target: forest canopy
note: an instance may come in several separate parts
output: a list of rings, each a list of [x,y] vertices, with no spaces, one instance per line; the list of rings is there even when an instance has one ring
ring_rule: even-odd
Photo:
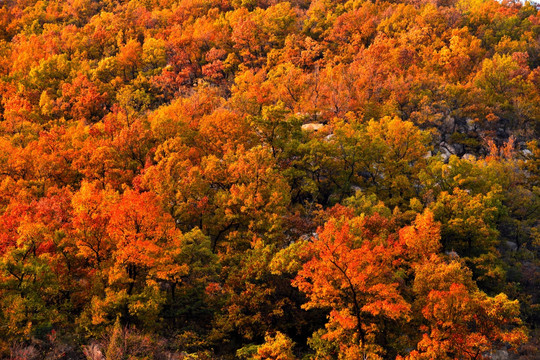
[[[503,0],[161,0],[5,0],[0,2],[0,358],[113,360],[120,359],[442,359],[534,359],[540,351],[540,10],[535,3]]]

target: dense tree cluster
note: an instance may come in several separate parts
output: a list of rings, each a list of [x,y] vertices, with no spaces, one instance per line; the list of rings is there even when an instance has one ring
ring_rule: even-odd
[[[0,357],[16,359],[408,359],[484,359],[503,355],[532,360],[540,350],[540,45],[540,13],[535,4],[492,0],[289,0],[7,0],[0,2]]]

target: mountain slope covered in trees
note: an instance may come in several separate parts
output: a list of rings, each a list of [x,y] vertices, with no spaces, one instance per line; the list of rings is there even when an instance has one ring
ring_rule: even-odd
[[[540,319],[540,12],[534,3],[487,0],[293,0],[284,3],[277,0],[7,0],[0,2],[0,358],[21,359],[485,359],[493,358],[534,359],[540,349],[538,338]]]

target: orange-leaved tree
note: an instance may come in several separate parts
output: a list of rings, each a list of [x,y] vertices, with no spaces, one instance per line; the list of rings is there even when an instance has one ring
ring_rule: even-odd
[[[313,255],[299,272],[293,284],[308,295],[308,302],[302,306],[306,309],[320,308],[329,309],[329,319],[324,330],[319,331],[312,340],[318,354],[324,358],[335,356],[342,358],[380,358],[384,353],[383,344],[387,343],[387,326],[410,320],[410,305],[402,296],[400,290],[401,279],[398,272],[400,247],[397,237],[388,230],[392,228],[391,219],[376,213],[370,216],[353,217],[350,211],[343,209],[340,216],[333,217],[319,230],[317,235],[304,250]]]

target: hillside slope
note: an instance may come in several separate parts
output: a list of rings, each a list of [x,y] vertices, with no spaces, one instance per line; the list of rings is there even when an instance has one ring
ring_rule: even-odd
[[[442,359],[534,358],[539,350],[540,288],[540,15],[537,5],[515,1],[475,0],[340,1],[330,0],[138,0],[124,1],[102,0],[7,0],[0,3],[0,358],[26,359]]]

